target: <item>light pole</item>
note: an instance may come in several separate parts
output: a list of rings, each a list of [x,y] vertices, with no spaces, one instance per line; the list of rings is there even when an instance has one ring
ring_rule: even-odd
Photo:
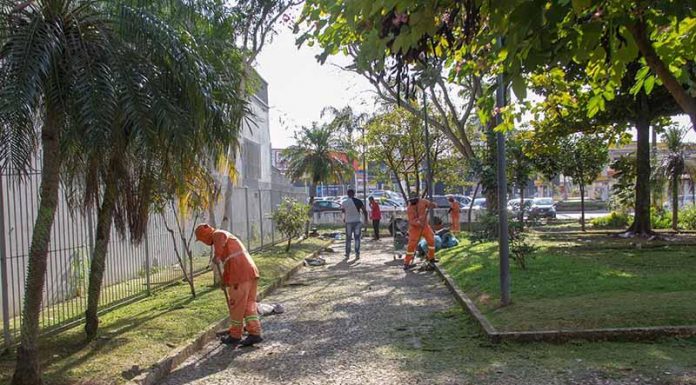
[[[431,165],[430,148],[430,142],[428,122],[427,99],[427,95],[425,85],[422,85],[423,99],[424,128],[425,143],[426,157],[426,192],[428,200],[432,202],[433,190]],[[432,215],[433,209],[431,208],[429,209],[430,215],[429,215],[431,226],[434,225],[434,216]]]
[[[497,173],[498,195],[499,227],[499,242],[500,274],[501,302],[503,306],[509,305],[510,301],[510,284],[509,261],[509,240],[507,210],[507,190],[505,148],[505,136],[503,132],[498,131],[496,134],[497,144]],[[506,102],[504,75],[502,71],[497,77],[496,104],[497,107],[496,122],[499,126],[502,122],[502,115],[501,110],[505,106]],[[498,38],[498,47],[502,48],[502,38]]]
[[[367,145],[365,141],[365,129],[364,124],[361,128],[361,130],[363,146],[362,161],[363,165],[363,199],[367,200],[367,170],[366,155],[366,151]]]

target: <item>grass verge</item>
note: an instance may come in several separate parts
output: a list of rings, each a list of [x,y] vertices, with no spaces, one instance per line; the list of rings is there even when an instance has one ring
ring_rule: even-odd
[[[183,282],[155,293],[151,296],[108,313],[100,317],[100,335],[95,341],[84,342],[84,335],[81,325],[60,334],[42,339],[39,345],[45,385],[61,385],[87,383],[94,384],[122,384],[163,357],[171,350],[198,334],[202,329],[225,316],[228,312],[221,289],[212,286],[212,273],[206,273],[196,278],[197,298],[191,298],[188,285]],[[309,239],[299,244],[294,244],[287,255],[284,250],[285,244],[280,244],[253,254],[254,259],[261,272],[260,291],[306,256],[325,244],[325,240]],[[4,356],[0,361],[0,383],[9,383],[14,369],[15,358],[13,354]]]
[[[476,303],[485,316],[501,331],[547,330],[676,325],[696,325],[696,282],[696,254],[691,246],[674,242],[653,243],[644,247],[596,233],[587,235],[567,234],[554,234],[552,238],[538,233],[530,239],[540,247],[529,262],[527,270],[522,270],[511,261],[512,305],[499,308],[498,243],[472,244],[465,239],[455,248],[443,250],[439,253],[443,266],[457,283]]]

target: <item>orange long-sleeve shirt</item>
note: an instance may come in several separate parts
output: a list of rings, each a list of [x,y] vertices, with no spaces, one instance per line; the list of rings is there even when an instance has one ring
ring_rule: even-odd
[[[407,210],[407,215],[408,219],[409,227],[415,227],[419,228],[423,226],[428,224],[427,217],[428,209],[435,206],[435,205],[426,199],[421,199],[414,205],[409,203]]]
[[[212,235],[215,261],[224,263],[223,281],[229,285],[237,284],[259,278],[259,272],[257,267],[244,246],[233,234],[223,230],[215,230]]]

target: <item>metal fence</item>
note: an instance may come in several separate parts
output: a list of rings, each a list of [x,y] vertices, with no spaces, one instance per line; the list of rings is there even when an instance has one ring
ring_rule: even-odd
[[[96,212],[81,213],[70,211],[61,192],[50,244],[40,324],[43,333],[55,332],[81,322],[87,305],[87,290],[91,252],[93,248],[96,219]],[[100,303],[100,312],[106,311],[116,305],[148,295],[152,291],[181,279],[183,275],[174,252],[175,245],[181,249],[181,240],[173,238],[164,225],[165,221],[175,227],[173,212],[160,214],[153,214],[149,221],[146,238],[139,244],[132,243],[128,237],[122,238],[113,230],[108,248],[107,263]],[[20,331],[22,302],[24,297],[26,267],[34,222],[37,214],[40,173],[35,172],[19,180],[16,175],[8,174],[0,175],[0,284],[2,308],[3,346],[12,345]],[[234,188],[232,196],[230,230],[246,243],[250,251],[282,241],[282,236],[276,231],[270,218],[273,209],[287,196],[304,202],[307,194],[294,192],[289,186],[284,190],[272,189]],[[189,268],[195,273],[207,269],[209,249],[197,242],[194,246],[194,262]],[[190,230],[195,224],[189,221],[184,225]],[[216,212],[222,213],[222,205]]]

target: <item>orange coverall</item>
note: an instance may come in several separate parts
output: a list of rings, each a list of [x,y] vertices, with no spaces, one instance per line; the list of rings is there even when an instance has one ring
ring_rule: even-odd
[[[409,203],[407,210],[407,214],[409,226],[407,252],[404,261],[404,265],[410,265],[413,261],[416,248],[421,236],[425,238],[428,246],[427,260],[433,260],[435,256],[435,241],[433,231],[428,222],[428,209],[436,205],[427,200],[421,198],[415,205]]]
[[[224,269],[222,280],[228,294],[229,299],[228,308],[230,316],[230,322],[229,335],[233,338],[241,339],[244,323],[249,334],[261,336],[261,326],[257,310],[257,304],[256,299],[259,274],[258,269],[241,241],[229,232],[222,230],[216,230],[209,226],[196,232],[197,239],[214,247],[214,261],[223,263]]]
[[[452,202],[450,202],[451,218],[451,231],[454,232],[460,232],[460,204],[455,200]]]

